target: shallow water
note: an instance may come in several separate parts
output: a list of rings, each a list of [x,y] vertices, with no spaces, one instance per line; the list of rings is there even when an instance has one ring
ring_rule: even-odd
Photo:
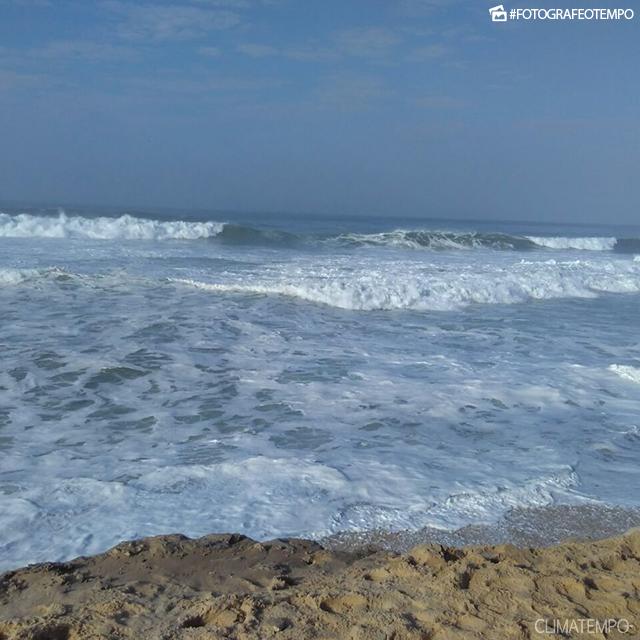
[[[591,504],[637,506],[640,493],[640,259],[634,253],[640,230],[488,223],[451,224],[434,221],[206,217],[191,215],[108,216],[94,212],[6,211],[0,217],[0,568],[97,552],[123,539],[177,531],[196,536],[215,531],[236,531],[258,538],[295,535],[319,538],[345,531],[453,528],[497,521],[512,508]]]

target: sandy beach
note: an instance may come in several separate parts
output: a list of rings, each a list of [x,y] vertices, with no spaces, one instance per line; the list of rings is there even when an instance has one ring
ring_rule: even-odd
[[[346,638],[353,639],[521,639],[551,637],[559,625],[572,625],[566,637],[637,638],[640,630],[640,529],[632,529],[622,536],[587,542],[568,541],[551,547],[519,547],[507,544],[454,547],[437,544],[419,545],[402,554],[370,547],[354,552],[327,549],[312,541],[292,539],[257,542],[240,535],[213,535],[193,540],[179,535],[159,536],[121,544],[103,554],[62,563],[46,563],[6,573],[0,577],[0,636],[1,640],[176,639]]]

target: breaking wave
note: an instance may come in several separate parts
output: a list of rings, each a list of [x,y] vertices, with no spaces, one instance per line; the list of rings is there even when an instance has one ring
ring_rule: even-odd
[[[527,236],[527,238],[537,246],[552,249],[569,249],[593,251],[607,251],[614,250],[619,242],[617,238],[613,237],[547,237]]]
[[[227,245],[276,246],[280,248],[293,248],[306,245],[339,247],[345,249],[363,247],[381,247],[430,250],[461,250],[488,249],[505,251],[559,250],[612,251],[620,253],[640,253],[640,238],[545,236],[524,236],[501,233],[459,232],[431,230],[398,230],[376,233],[299,234],[284,230],[256,228],[234,223],[214,221],[159,220],[134,216],[127,214],[116,217],[87,217],[60,212],[57,216],[0,213],[0,237],[83,238],[97,240],[208,240]]]
[[[25,214],[11,215],[0,212],[0,237],[11,237],[78,238],[104,240],[165,240],[169,239],[192,240],[215,236],[222,231],[224,224],[219,222],[161,221],[135,217],[127,214],[117,217],[102,217],[88,218],[80,216],[71,216],[61,213],[56,217]]]
[[[302,244],[306,238],[289,232],[276,230],[265,230],[229,223],[225,223],[219,234],[215,235],[215,240],[229,245],[273,245],[281,247],[294,246]]]
[[[347,246],[385,246],[405,248],[440,250],[454,249],[467,250],[485,248],[483,249],[526,251],[539,249],[560,250],[602,251],[614,251],[622,253],[640,253],[640,238],[592,237],[569,237],[521,236],[498,233],[488,233],[470,232],[464,233],[441,231],[395,230],[390,232],[371,234],[343,234],[328,240]]]
[[[609,370],[616,374],[620,377],[628,381],[634,382],[640,385],[640,368],[627,365],[623,365],[613,364],[609,366]]]
[[[462,233],[441,231],[395,230],[388,232],[369,234],[358,234],[352,233],[340,235],[327,240],[346,246],[387,246],[405,248],[440,250],[453,249],[459,249],[464,250],[482,248],[486,248],[502,250],[530,250],[535,248],[536,244],[529,238],[497,233]]]
[[[353,310],[452,310],[475,304],[509,304],[557,298],[592,298],[604,293],[640,293],[640,265],[634,262],[600,263],[585,261],[557,262],[522,262],[506,269],[496,268],[478,271],[468,270],[448,270],[358,269],[349,273],[341,269],[325,269],[309,273],[285,272],[253,282],[244,281],[211,283],[190,279],[173,279],[174,282],[212,292],[286,296],[338,308]]]

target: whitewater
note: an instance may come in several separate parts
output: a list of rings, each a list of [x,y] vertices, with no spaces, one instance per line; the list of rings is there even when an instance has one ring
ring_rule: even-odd
[[[261,539],[283,536],[321,537],[341,532],[457,527],[494,522],[512,508],[583,503],[640,507],[640,329],[640,228],[364,218],[4,208],[0,218],[0,569],[102,551],[120,540],[179,531],[191,536],[234,530]]]

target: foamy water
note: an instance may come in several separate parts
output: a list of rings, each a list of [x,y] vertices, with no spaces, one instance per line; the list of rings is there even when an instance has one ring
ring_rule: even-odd
[[[272,220],[268,227],[258,221],[143,218],[122,212],[111,216],[77,212],[8,211],[0,214],[0,567],[98,552],[125,538],[178,531],[191,535],[234,530],[259,538],[296,535],[320,537],[348,530],[444,528],[495,521],[511,508],[580,503],[637,506],[640,493],[640,340],[640,269],[633,232],[477,226],[453,229],[411,224]]]

